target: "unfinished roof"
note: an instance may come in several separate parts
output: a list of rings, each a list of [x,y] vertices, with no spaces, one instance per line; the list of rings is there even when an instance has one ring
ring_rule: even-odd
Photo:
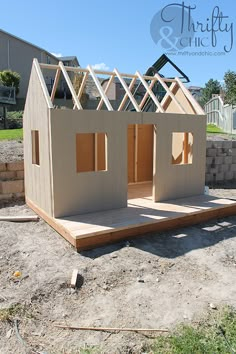
[[[39,64],[36,58],[33,63],[35,67],[47,102],[49,109],[54,107],[53,103],[59,81],[62,74],[66,82],[71,93],[74,105],[73,109],[83,110],[83,106],[81,100],[84,92],[88,78],[92,79],[100,95],[96,109],[97,110],[105,109],[109,111],[124,111],[126,102],[129,100],[132,105],[132,110],[139,112],[143,112],[147,100],[152,100],[155,106],[155,112],[163,113],[167,112],[187,114],[198,114],[203,115],[205,114],[200,105],[198,104],[179,78],[171,79],[162,78],[157,72],[154,76],[141,75],[139,71],[134,74],[120,73],[116,68],[112,71],[108,71],[94,70],[89,64],[86,68],[65,66],[61,60],[58,65],[43,64]],[[123,87],[124,91],[123,97],[118,108],[114,109],[108,97],[107,93],[111,85],[117,77]],[[49,69],[56,71],[53,88],[50,96],[44,80],[41,69]],[[141,83],[145,91],[141,102],[138,102],[134,94],[133,89],[137,80]],[[81,82],[76,92],[68,72],[81,75]],[[165,91],[165,95],[160,99],[155,95],[152,89],[156,83],[162,86]],[[107,75],[109,79],[105,88],[101,84],[99,77],[101,75]],[[131,79],[130,84],[127,84],[126,79]]]

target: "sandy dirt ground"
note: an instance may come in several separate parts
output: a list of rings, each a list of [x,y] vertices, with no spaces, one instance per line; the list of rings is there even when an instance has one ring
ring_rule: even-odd
[[[11,321],[4,322],[0,321],[0,354],[30,353],[53,354],[64,353],[68,354],[77,353],[80,347],[97,346],[101,353],[137,353],[144,353],[143,346],[150,340],[141,333],[115,332],[72,331],[55,328],[56,323],[79,326],[150,328],[163,328],[172,329],[177,323],[184,322],[188,323],[209,310],[209,304],[214,303],[217,307],[225,304],[236,306],[236,216],[164,233],[153,234],[129,241],[99,248],[79,254],[60,236],[43,221],[26,223],[0,222],[0,309],[14,305],[21,304],[18,313],[14,314]],[[32,215],[33,213],[22,201],[15,204],[1,204],[0,215]],[[79,269],[80,279],[79,289],[70,289],[70,278],[74,268]],[[236,199],[236,189],[211,190],[211,194]],[[12,275],[16,271],[20,271],[22,275],[18,280]],[[18,333],[15,327],[18,323]]]
[[[22,223],[0,222],[0,310],[12,307],[18,309],[11,317],[9,321],[0,321],[0,354],[70,354],[79,353],[78,349],[96,345],[100,353],[115,354],[137,354],[146,352],[142,347],[150,340],[141,333],[119,332],[70,331],[57,328],[55,323],[78,326],[147,328],[164,328],[171,329],[180,322],[189,323],[208,311],[210,303],[214,303],[217,307],[225,304],[236,306],[236,216],[169,232],[150,235],[85,252],[79,254],[59,235],[42,220],[38,222]],[[0,142],[0,162],[7,162],[23,159],[23,142]],[[22,202],[0,203],[0,215],[31,215],[34,213]],[[227,188],[210,190],[211,195],[236,199],[236,185]],[[79,287],[75,290],[70,288],[71,273],[76,267],[79,271],[80,277]],[[18,270],[23,274],[18,279],[12,275]]]

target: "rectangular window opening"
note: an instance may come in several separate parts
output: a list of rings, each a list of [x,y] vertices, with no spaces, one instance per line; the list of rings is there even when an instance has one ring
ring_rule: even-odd
[[[80,133],[76,134],[76,169],[77,173],[84,172],[88,172],[107,171],[107,133],[97,132],[99,133]]]
[[[37,130],[33,130],[31,131],[32,145],[32,164],[40,165],[40,161],[39,146],[39,131]]]
[[[172,135],[172,164],[177,165],[192,164],[193,160],[193,134],[190,132],[173,132]]]

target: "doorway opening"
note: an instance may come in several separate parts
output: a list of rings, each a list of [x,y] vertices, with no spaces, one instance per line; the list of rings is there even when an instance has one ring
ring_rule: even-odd
[[[146,198],[152,200],[153,182],[153,162],[154,140],[154,124],[134,124],[132,125],[128,125],[128,132],[127,136],[128,142],[128,159],[127,157],[128,165],[128,199],[142,198]]]

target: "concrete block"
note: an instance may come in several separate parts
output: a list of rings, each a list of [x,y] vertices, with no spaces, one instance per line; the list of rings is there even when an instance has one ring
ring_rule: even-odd
[[[206,173],[205,178],[205,183],[207,184],[213,182],[213,175],[209,173]]]
[[[223,157],[218,157],[220,156],[216,157],[215,158],[215,164],[218,165],[224,164],[223,163]]]
[[[218,141],[212,141],[212,148],[222,148],[223,146],[223,142],[225,142],[220,140]]]
[[[212,165],[213,161],[213,157],[206,157],[206,165]]]
[[[236,156],[236,148],[232,148],[232,156]]]
[[[224,174],[226,173],[220,172],[218,173],[217,173],[216,177],[216,181],[220,181],[219,182],[224,180]]]
[[[16,180],[12,181],[1,181],[0,184],[0,193],[4,194],[19,193],[23,192],[24,190],[24,181],[22,180]]]
[[[19,193],[14,193],[13,197],[16,198],[24,198],[25,197],[25,193],[23,192]]]
[[[233,172],[234,180],[236,180],[236,172]]]
[[[224,163],[227,164],[232,164],[232,156],[227,156],[222,159],[224,159]]]
[[[214,175],[215,173],[215,176],[218,172],[218,168],[212,167],[214,168],[210,168],[210,173]]]
[[[223,141],[223,148],[228,149],[232,149],[232,141]]]
[[[225,153],[223,148],[216,148],[216,156],[227,156],[227,155],[226,151]]]
[[[230,169],[232,172],[236,172],[236,164],[231,164]]]
[[[6,169],[6,163],[0,163],[0,171],[6,171],[7,167]]]
[[[219,172],[228,172],[230,169],[231,165],[227,164],[223,164],[219,166]]]
[[[232,143],[232,148],[236,148],[236,140],[233,140]]]
[[[232,171],[225,172],[225,176],[224,174],[225,180],[227,180],[228,181],[233,179],[234,178],[234,174],[233,171]]]
[[[207,157],[215,157],[216,155],[216,149],[210,148],[212,149],[207,149]]]
[[[14,171],[4,171],[0,172],[0,180],[4,180],[13,179],[16,177],[16,172]]]
[[[13,194],[0,194],[0,200],[8,200],[12,198],[13,196]]]
[[[24,170],[24,162],[22,161],[18,161],[20,162],[7,163],[7,170],[10,171],[20,171]]]
[[[212,146],[213,142],[209,140],[207,141],[206,142],[206,146],[207,150],[208,148],[212,148]]]
[[[24,171],[16,171],[16,178],[19,179],[24,179]]]

